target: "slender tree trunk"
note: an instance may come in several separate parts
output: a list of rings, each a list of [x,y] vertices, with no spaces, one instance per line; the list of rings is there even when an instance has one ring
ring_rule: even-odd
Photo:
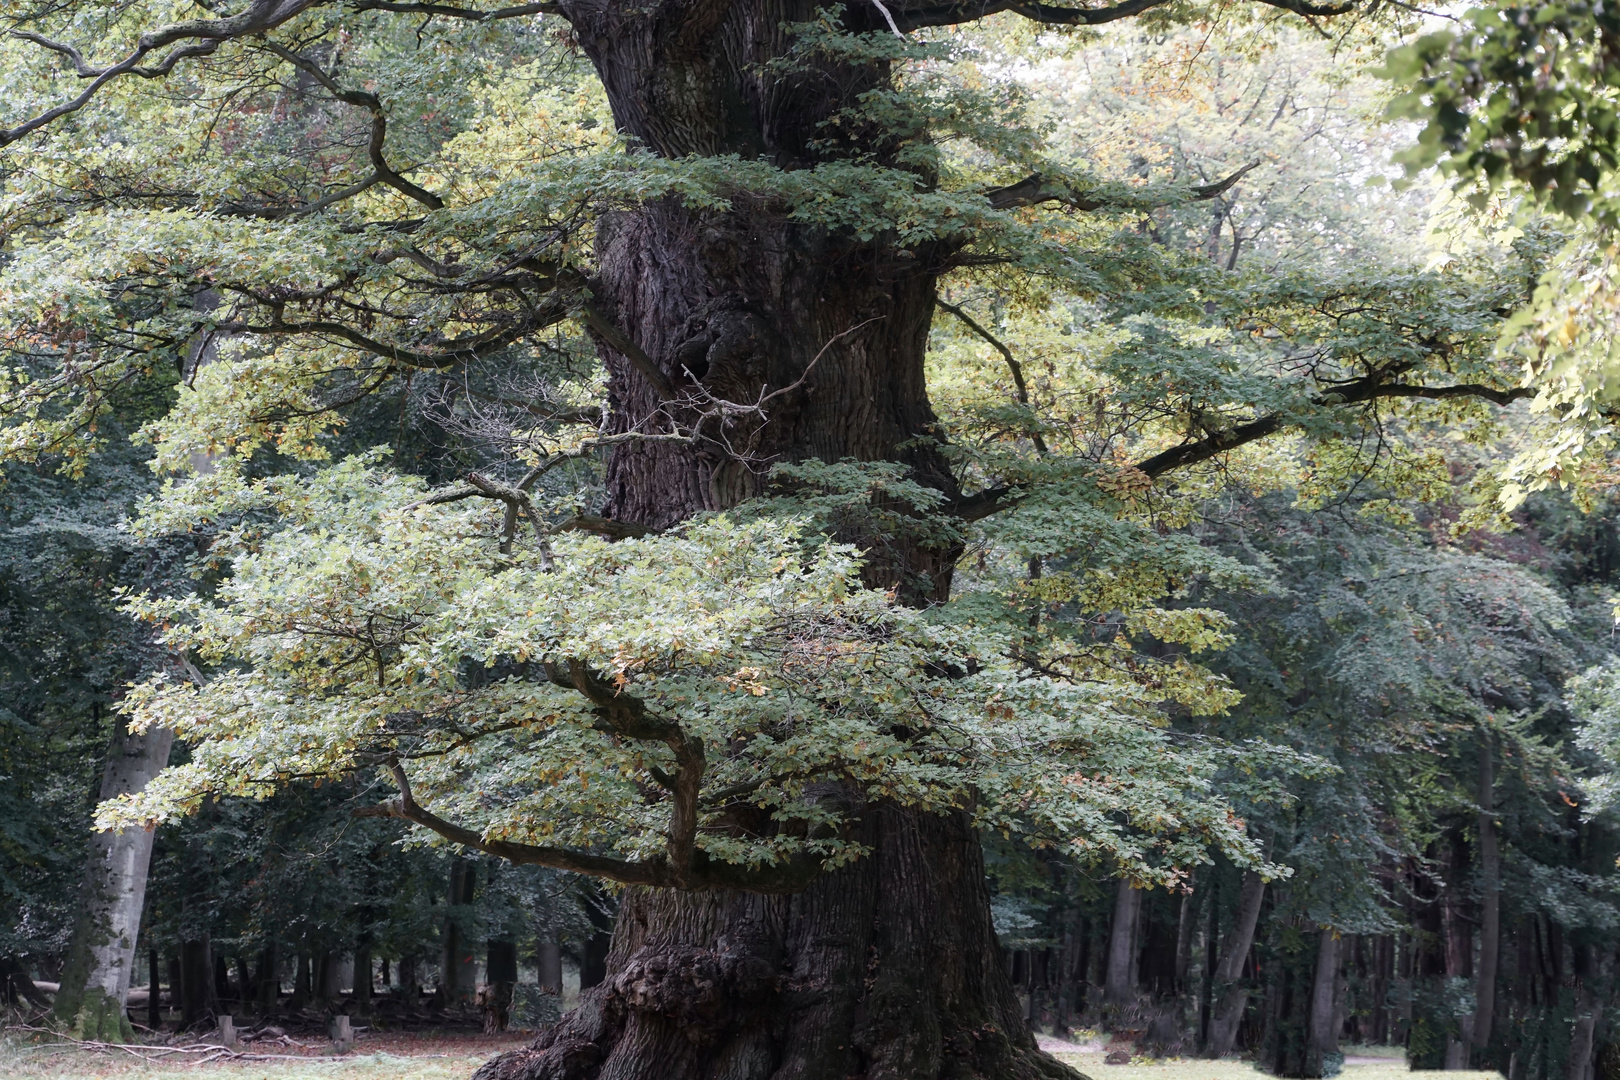
[[[312,995],[312,983],[310,967],[310,957],[307,949],[301,949],[296,956],[292,994],[289,1002],[290,1008],[299,1009],[309,1005]]]
[[[373,985],[371,943],[367,940],[363,940],[357,944],[354,958],[353,1000],[355,1014],[363,1016],[370,1014],[374,986]]]
[[[609,898],[604,891],[593,883],[588,888],[585,904],[586,914],[593,930],[583,945],[580,967],[580,983],[582,991],[600,985],[607,975],[609,957],[613,941],[613,917],[608,910]]]
[[[486,943],[485,985],[480,988],[481,1006],[484,1011],[486,1035],[506,1030],[518,975],[518,959],[516,946],[512,941],[490,940]]]
[[[562,976],[562,952],[560,944],[556,941],[541,941],[537,947],[537,982],[542,992],[561,996],[563,987]]]
[[[471,947],[464,939],[461,923],[468,905],[472,903],[476,894],[476,868],[465,859],[458,857],[451,862],[448,896],[448,905],[443,934],[443,950],[440,987],[443,1006],[450,1007],[469,999],[472,993],[475,963]]]
[[[415,1009],[420,1005],[421,988],[418,972],[418,959],[413,953],[401,957],[399,963],[399,992],[401,1000],[408,1009]]]
[[[1322,929],[1318,935],[1318,948],[1313,980],[1309,1019],[1310,1054],[1308,1059],[1313,1075],[1322,1075],[1325,1057],[1338,1053],[1338,1035],[1336,999],[1339,965],[1340,940],[1332,929]]]
[[[1174,977],[1174,990],[1177,995],[1186,995],[1189,983],[1193,942],[1196,927],[1198,906],[1196,894],[1190,889],[1182,896],[1179,912]]]
[[[1577,993],[1576,1017],[1571,1036],[1564,1080],[1589,1080],[1592,1073],[1594,1037],[1601,1004],[1583,982]]]
[[[134,1033],[125,1014],[155,832],[149,828],[129,828],[96,833],[91,836],[83,884],[67,961],[53,1008],[56,1017],[70,1026],[75,1037],[105,1041],[130,1041]],[[166,765],[174,734],[167,729],[153,729],[141,735],[130,734],[118,717],[99,791],[101,801],[140,791]]]
[[[258,973],[255,983],[256,999],[261,1013],[268,1013],[276,1009],[279,1004],[280,990],[280,964],[279,951],[276,943],[273,939],[260,953],[258,960]]]
[[[1128,880],[1122,878],[1118,883],[1109,940],[1105,981],[1105,1005],[1117,1011],[1126,1008],[1135,1002],[1136,990],[1134,975],[1137,929],[1144,892]]]
[[[1449,979],[1468,979],[1473,973],[1473,951],[1472,926],[1464,911],[1466,899],[1465,877],[1469,861],[1464,840],[1460,832],[1453,832],[1447,855],[1447,874],[1441,908],[1444,943],[1445,976]],[[1448,1070],[1461,1070],[1469,1068],[1472,1016],[1465,1016],[1459,1019],[1460,1030],[1457,1037],[1447,1037],[1444,1055],[1444,1067]]]
[[[218,1012],[219,1004],[216,995],[210,935],[204,934],[199,938],[181,942],[180,971],[181,1025],[185,1029],[200,1023],[212,1021]]]
[[[148,952],[149,975],[148,1008],[148,1028],[153,1031],[158,1031],[161,1026],[162,1009],[160,979],[160,957],[156,946],[150,946]]]
[[[1198,1033],[1198,1048],[1201,1053],[1207,1053],[1210,1041],[1214,986],[1218,956],[1218,928],[1220,876],[1212,873],[1208,904],[1208,914],[1204,938],[1204,960],[1200,994]]]
[[[1478,799],[1480,810],[1478,823],[1481,905],[1479,954],[1475,990],[1476,1009],[1472,1023],[1471,1041],[1476,1050],[1482,1050],[1490,1045],[1493,1025],[1500,944],[1500,855],[1494,812],[1493,746],[1487,731],[1482,736],[1479,752]]]
[[[1240,983],[1244,964],[1252,947],[1264,896],[1265,883],[1258,873],[1249,870],[1245,875],[1234,925],[1226,943],[1216,979],[1221,995],[1211,1026],[1207,1050],[1208,1056],[1218,1058],[1231,1052],[1238,1029],[1248,1004],[1248,990]]]

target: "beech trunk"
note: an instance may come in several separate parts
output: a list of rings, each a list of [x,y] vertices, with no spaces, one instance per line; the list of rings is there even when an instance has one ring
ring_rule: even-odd
[[[153,830],[144,827],[94,833],[90,842],[85,875],[68,960],[53,1009],[79,1038],[109,1041],[129,1041],[134,1031],[124,1011],[130,986],[154,838]],[[121,716],[117,722],[100,788],[101,801],[140,791],[167,763],[174,733],[166,729],[154,729],[138,736],[126,732]]]
[[[1105,1004],[1116,1011],[1128,1007],[1136,998],[1135,968],[1137,927],[1140,915],[1143,891],[1122,878],[1118,883],[1110,932],[1105,983]]]
[[[1491,738],[1487,732],[1481,739],[1478,779],[1478,799],[1480,810],[1478,822],[1480,890],[1481,894],[1479,959],[1475,985],[1476,1008],[1471,1029],[1472,1043],[1476,1051],[1488,1047],[1491,1041],[1495,1008],[1495,995],[1500,952],[1500,855],[1494,815],[1494,786]]]
[[[1206,1053],[1211,1057],[1219,1058],[1232,1051],[1238,1029],[1248,1004],[1249,991],[1241,982],[1243,966],[1253,945],[1255,931],[1263,904],[1265,883],[1258,873],[1249,870],[1245,875],[1239,904],[1233,928],[1223,946],[1223,953],[1215,978],[1219,999],[1212,1019]]]

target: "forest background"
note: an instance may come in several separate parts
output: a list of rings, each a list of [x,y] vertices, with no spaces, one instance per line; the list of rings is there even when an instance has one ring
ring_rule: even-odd
[[[553,1024],[565,981],[594,1003],[490,1076],[661,1075],[814,1075],[790,1005],[758,1025],[728,946],[655,933],[664,894],[799,896],[810,877],[881,863],[874,806],[962,823],[931,855],[967,954],[980,892],[994,921],[982,1015],[929,997],[913,966],[886,999],[884,935],[842,976],[867,1019],[815,1022],[859,1049],[859,1075],[1063,1075],[1024,1030],[1110,1029],[1145,1054],[1248,1054],[1278,1076],[1332,1076],[1348,1043],[1403,1045],[1413,1068],[1496,1068],[1513,1080],[1620,1076],[1617,596],[1609,414],[1612,261],[1600,9],[1561,7],[1544,21],[1580,47],[1528,66],[1525,113],[1587,128],[1503,133],[1499,68],[1447,98],[1448,78],[1497,46],[1490,23],[1383,7],[1139,5],[1092,29],[1043,7],[975,21],[920,4],[813,12],[749,78],[834,83],[791,154],[690,136],[674,96],[639,114],[582,13],[538,3],[471,20],[457,4],[56,4],[6,17],[0,251],[7,465],[0,493],[0,997],[85,1038],[251,1022],[322,1026],[337,1012],[384,1024]],[[660,241],[623,239],[663,213],[815,254],[856,298],[792,326],[711,286],[659,297]],[[818,387],[858,384],[910,340],[919,366],[882,437],[808,435]],[[166,61],[110,79],[85,54],[122,42]],[[968,1014],[1005,1035],[1004,1059],[953,1046]],[[669,227],[715,278],[711,234]],[[658,708],[702,714],[685,733],[646,719]],[[137,39],[180,18],[232,27]],[[872,1016],[934,1032],[926,1053]],[[48,116],[90,82],[82,109]]]

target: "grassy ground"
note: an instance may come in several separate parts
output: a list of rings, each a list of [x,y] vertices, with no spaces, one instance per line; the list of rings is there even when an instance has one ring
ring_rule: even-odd
[[[287,1054],[277,1058],[198,1061],[207,1054],[172,1055],[189,1061],[147,1061],[123,1051],[87,1051],[76,1047],[0,1038],[0,1078],[7,1080],[466,1080],[477,1067],[495,1053],[527,1041],[522,1035],[494,1037],[454,1034],[385,1035],[363,1038],[354,1052],[340,1057],[321,1056],[322,1046],[265,1048]],[[1139,1060],[1127,1065],[1106,1065],[1099,1049],[1057,1053],[1059,1057],[1097,1080],[1260,1080],[1250,1063],[1239,1060],[1208,1061],[1192,1059]],[[1500,1080],[1497,1074],[1484,1072],[1414,1073],[1407,1070],[1398,1048],[1348,1048],[1343,1080]]]
[[[516,1033],[495,1037],[458,1033],[419,1033],[362,1036],[354,1052],[331,1057],[326,1044],[249,1046],[247,1055],[226,1059],[204,1050],[164,1053],[161,1047],[91,1050],[40,1039],[0,1038],[0,1077],[4,1080],[331,1080],[466,1080],[477,1067],[500,1051],[527,1043],[529,1036]]]
[[[1261,1080],[1262,1074],[1257,1073],[1250,1062],[1234,1059],[1212,1061],[1197,1059],[1165,1059],[1154,1062],[1135,1061],[1129,1065],[1106,1065],[1101,1053],[1057,1053],[1058,1057],[1096,1080]],[[1495,1072],[1415,1072],[1408,1070],[1402,1056],[1358,1054],[1352,1051],[1341,1075],[1341,1080],[1429,1080],[1502,1080]]]

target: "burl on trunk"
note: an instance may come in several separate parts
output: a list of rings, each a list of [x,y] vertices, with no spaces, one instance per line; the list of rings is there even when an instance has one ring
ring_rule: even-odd
[[[1002,967],[992,927],[978,841],[965,819],[882,808],[867,815],[862,826],[874,854],[858,864],[825,875],[797,896],[762,896],[729,891],[630,890],[622,905],[606,982],[586,993],[579,1008],[525,1049],[495,1058],[476,1074],[476,1080],[841,1080],[852,1078],[1058,1080],[1078,1075],[1037,1049]]]

